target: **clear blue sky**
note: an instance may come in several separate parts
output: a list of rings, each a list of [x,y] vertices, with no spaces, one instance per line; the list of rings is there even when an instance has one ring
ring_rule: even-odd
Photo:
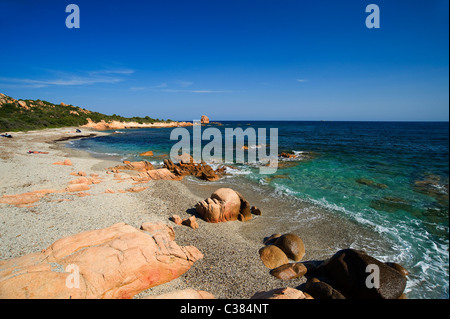
[[[148,116],[176,120],[195,120],[205,113],[213,120],[433,120],[448,121],[449,86],[449,0],[414,1],[308,0],[149,0],[145,1],[29,0],[0,0],[0,92],[16,98],[45,100],[56,103],[64,102],[109,114],[115,113],[126,116]],[[380,7],[381,29],[366,29],[366,5],[374,3]],[[80,9],[80,29],[66,29],[66,5],[76,3]]]

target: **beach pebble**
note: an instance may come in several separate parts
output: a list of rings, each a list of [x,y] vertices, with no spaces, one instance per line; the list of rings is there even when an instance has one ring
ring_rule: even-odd
[[[182,221],[181,217],[177,215],[173,215],[170,219],[176,224],[178,225],[182,225]]]

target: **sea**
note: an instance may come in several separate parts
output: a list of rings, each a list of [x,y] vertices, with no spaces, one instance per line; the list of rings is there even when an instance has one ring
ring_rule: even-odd
[[[449,122],[347,122],[325,121],[219,121],[219,123],[203,125],[200,129],[217,128],[225,138],[228,129],[242,128],[242,130],[264,128],[268,131],[266,141],[258,140],[258,146],[267,148],[267,155],[270,145],[270,128],[278,129],[278,152],[297,154],[296,158],[280,158],[277,171],[270,174],[262,174],[260,167],[267,164],[263,160],[255,163],[236,163],[232,161],[227,163],[227,183],[250,183],[252,190],[267,189],[275,196],[289,197],[312,205],[363,227],[368,227],[388,241],[391,248],[384,256],[378,256],[382,260],[398,262],[410,272],[406,293],[409,299],[440,299],[449,298]],[[94,155],[119,160],[147,160],[156,165],[161,165],[179,139],[169,139],[174,128],[112,130],[110,135],[71,141],[68,146],[90,152]],[[154,152],[154,157],[140,157],[139,154],[150,150]],[[210,163],[213,168],[221,167],[220,159]],[[185,127],[187,131],[193,136],[193,127]],[[203,140],[201,147],[207,145],[211,140]],[[295,215],[289,221],[295,224]],[[250,149],[256,145],[248,145]]]

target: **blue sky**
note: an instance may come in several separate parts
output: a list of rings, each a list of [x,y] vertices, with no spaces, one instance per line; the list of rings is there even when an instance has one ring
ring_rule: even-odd
[[[345,0],[312,1],[290,0],[165,0],[129,1],[43,0],[0,0],[0,92],[16,98],[45,100],[56,103],[64,102],[109,114],[115,113],[126,116],[147,116],[177,120],[194,120],[205,114],[214,120],[378,120],[448,121],[449,87],[449,35],[448,0],[413,1]],[[372,2],[380,7],[380,29],[367,29],[365,7]],[[67,4],[76,3],[80,9],[80,29],[68,29],[65,24]]]

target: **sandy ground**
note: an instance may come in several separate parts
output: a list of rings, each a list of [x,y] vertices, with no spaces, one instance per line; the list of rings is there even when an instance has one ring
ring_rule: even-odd
[[[250,192],[245,186],[234,185],[252,204],[261,208],[264,214],[244,223],[238,221],[218,224],[209,224],[198,218],[199,229],[194,230],[188,227],[175,225],[168,218],[174,214],[180,215],[183,219],[195,214],[194,205],[208,196],[217,188],[227,186],[226,181],[215,183],[200,183],[189,181],[154,181],[144,184],[148,189],[139,193],[120,193],[116,192],[135,186],[130,180],[121,181],[115,180],[113,174],[106,174],[105,168],[116,166],[118,162],[95,158],[84,152],[63,147],[65,142],[53,142],[60,138],[81,135],[76,133],[66,133],[75,129],[64,128],[14,134],[12,139],[0,138],[0,195],[18,194],[43,189],[64,189],[70,181],[76,179],[70,172],[85,171],[88,175],[96,172],[103,181],[99,184],[91,185],[90,196],[80,197],[66,193],[49,194],[31,207],[17,207],[0,203],[0,260],[16,257],[44,249],[60,238],[84,231],[108,227],[117,222],[124,222],[138,228],[145,222],[164,222],[174,227],[178,245],[194,245],[205,255],[204,259],[197,261],[187,273],[175,280],[140,293],[135,298],[164,293],[179,289],[191,288],[208,291],[218,298],[246,299],[258,292],[283,287],[296,287],[305,282],[304,278],[287,281],[281,281],[271,276],[259,257],[258,251],[263,245],[263,238],[274,233],[294,232],[304,239],[306,250],[305,260],[324,259],[340,249],[350,247],[372,252],[389,249],[381,238],[375,238],[368,244],[365,238],[374,235],[367,229],[367,234],[357,226],[321,212],[298,214],[297,218],[305,220],[301,229],[291,229],[288,223],[273,222],[281,217],[280,210],[289,209],[294,213],[299,211],[295,204],[271,197],[267,194]],[[57,161],[62,161],[69,157],[74,166],[51,165]],[[83,129],[82,135],[106,133]],[[49,154],[27,154],[28,150],[49,152]],[[104,194],[106,189],[116,190],[115,194]],[[308,211],[309,207],[303,207],[303,212]]]

